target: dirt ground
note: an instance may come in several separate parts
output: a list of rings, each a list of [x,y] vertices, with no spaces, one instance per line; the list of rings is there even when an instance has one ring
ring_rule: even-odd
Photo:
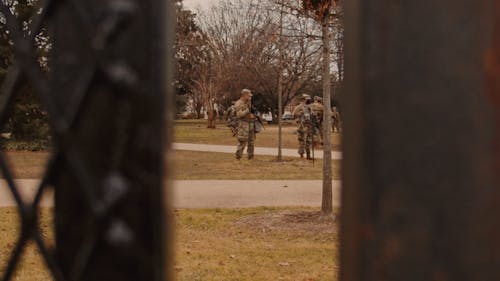
[[[285,210],[277,211],[246,216],[239,219],[236,224],[249,226],[250,228],[258,229],[262,232],[285,231],[299,233],[307,233],[338,234],[338,228],[336,215],[326,217],[319,211],[307,211]]]

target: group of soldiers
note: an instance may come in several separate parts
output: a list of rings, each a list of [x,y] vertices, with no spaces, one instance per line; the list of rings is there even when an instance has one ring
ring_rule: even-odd
[[[243,155],[243,151],[247,146],[247,155],[248,159],[254,158],[254,142],[257,134],[262,129],[262,125],[254,108],[251,103],[252,95],[251,91],[247,89],[243,89],[239,99],[228,109],[226,120],[227,124],[231,129],[238,142],[236,153],[236,159],[241,159]],[[297,121],[297,133],[299,146],[298,152],[301,158],[313,159],[314,147],[319,144],[322,144],[323,137],[322,128],[324,106],[323,108],[322,98],[317,96],[312,100],[310,95],[303,94],[299,105],[293,111],[293,116]],[[337,128],[340,133],[340,119],[335,107],[333,112],[333,129]]]

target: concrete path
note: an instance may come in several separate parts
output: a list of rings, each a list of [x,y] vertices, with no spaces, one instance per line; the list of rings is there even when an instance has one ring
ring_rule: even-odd
[[[165,200],[173,199],[169,201],[174,208],[235,208],[269,206],[321,206],[321,193],[322,187],[321,180],[252,180],[248,181],[244,180],[187,180],[185,181],[174,181],[167,185],[166,189]],[[24,198],[32,200],[36,190],[39,180],[26,179],[16,181]],[[16,205],[5,181],[0,180],[0,207],[14,206]],[[333,181],[333,201],[334,207],[340,207],[340,181]],[[47,207],[53,205],[53,195],[52,190],[47,190],[42,198],[41,206]],[[171,190],[168,186],[172,186]]]
[[[219,145],[198,144],[184,143],[173,143],[171,147],[175,150],[201,151],[206,152],[212,152],[229,153],[234,154],[237,146]],[[257,155],[261,155],[276,156],[278,152],[278,148],[264,147],[255,147],[254,154]],[[299,157],[296,149],[282,149],[282,155],[289,157]],[[332,159],[339,160],[342,158],[342,153],[338,151],[332,151]],[[315,150],[315,158],[319,159],[323,158],[323,150]]]
[[[226,208],[272,206],[321,206],[322,180],[199,180],[186,180],[184,181],[172,181],[166,185],[165,199],[175,208]],[[229,153],[234,153],[235,146],[180,143],[173,143],[173,149],[180,150]],[[38,187],[39,180],[33,179],[21,179],[16,181],[23,199],[28,202],[32,201]],[[0,207],[15,206],[15,201],[5,181],[0,179]],[[340,206],[340,181],[333,181],[333,203],[335,207]],[[261,147],[255,147],[255,155],[277,155],[277,148]],[[40,205],[45,207],[53,205],[53,190],[47,190],[43,195]],[[282,149],[282,156],[298,157],[297,151],[293,149]],[[332,151],[332,159],[342,159],[342,154],[337,151]],[[316,158],[322,159],[323,155],[322,150],[318,150],[314,153]]]
[[[173,181],[173,207],[178,208],[209,208],[222,207],[226,208],[247,207],[270,206],[321,206],[322,180],[198,180],[200,181],[193,180],[189,181]],[[335,207],[340,207],[340,181],[333,181],[333,203]]]
[[[20,179],[15,181],[19,192],[24,202],[32,202],[37,191],[40,180],[36,179]],[[5,180],[0,180],[0,207],[16,206],[15,201],[13,196]],[[44,193],[40,202],[40,206],[48,207],[53,205],[53,193],[51,189],[47,189]]]

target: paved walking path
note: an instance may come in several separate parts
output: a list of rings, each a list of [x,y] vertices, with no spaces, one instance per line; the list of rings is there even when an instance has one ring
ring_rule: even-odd
[[[40,180],[36,179],[20,179],[15,181],[19,192],[21,196],[25,202],[32,202],[37,190]],[[13,196],[5,180],[0,180],[0,207],[16,206],[16,204]],[[47,207],[53,205],[53,194],[51,190],[46,190],[40,202],[40,206]]]
[[[197,180],[191,180],[189,181],[174,181],[173,186],[173,207],[178,208],[207,208],[224,207],[228,208],[239,207],[280,206],[321,206],[322,180]],[[340,207],[340,181],[333,181],[333,203],[335,207]]]
[[[321,180],[204,180],[185,180],[181,181],[174,181],[166,185],[165,200],[169,200],[174,208],[235,208],[269,206],[320,206],[322,185]],[[31,201],[35,193],[39,180],[29,179],[23,180],[16,180],[23,197]],[[4,180],[0,180],[0,207],[15,206],[15,203],[6,183]],[[333,181],[333,203],[335,208],[340,206],[340,181]],[[53,205],[53,194],[52,190],[47,190],[43,197],[40,205],[46,207]]]
[[[183,180],[181,181],[172,181],[166,184],[165,191],[165,200],[175,208],[225,208],[271,206],[321,206],[322,180]],[[234,153],[235,146],[180,143],[173,143],[173,149],[178,150],[202,151],[209,152]],[[33,200],[40,180],[34,179],[21,179],[16,181],[23,199],[27,201]],[[0,179],[0,207],[15,206],[15,201],[5,181]],[[340,181],[333,181],[333,203],[335,207],[340,206]],[[261,147],[255,147],[255,155],[277,155],[277,148]],[[47,190],[42,198],[40,205],[45,207],[53,205],[53,190]],[[282,156],[299,157],[295,149],[282,149]],[[342,155],[337,151],[332,151],[332,159],[341,159]],[[316,158],[323,158],[323,152],[319,149],[315,154]]]
[[[172,147],[175,150],[204,151],[202,152],[212,152],[229,153],[234,154],[237,146],[221,145],[198,144],[184,143],[173,143]],[[256,155],[260,155],[277,156],[278,150],[277,148],[265,147],[255,147],[254,154]],[[282,149],[282,155],[289,157],[299,157],[296,149]],[[332,159],[339,160],[342,158],[342,153],[338,151],[332,151]],[[319,159],[323,159],[323,150],[315,150],[315,158]]]

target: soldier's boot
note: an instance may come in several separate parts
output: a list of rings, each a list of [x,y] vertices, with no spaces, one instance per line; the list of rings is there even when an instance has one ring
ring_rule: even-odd
[[[300,158],[304,158],[304,154],[302,153],[300,153]]]
[[[313,160],[312,159],[310,155],[310,152],[307,152],[307,158],[305,159],[309,160]]]
[[[254,157],[254,155],[252,154],[250,155],[248,155],[248,160],[252,160]]]

